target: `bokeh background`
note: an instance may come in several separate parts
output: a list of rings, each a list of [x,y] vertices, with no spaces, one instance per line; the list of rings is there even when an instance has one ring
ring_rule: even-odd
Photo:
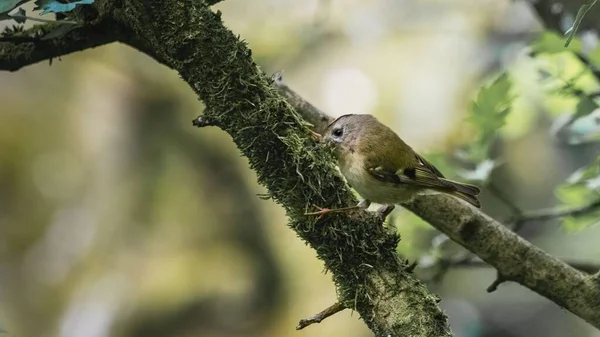
[[[334,285],[312,250],[305,246],[286,225],[286,217],[280,206],[256,196],[264,191],[226,133],[216,128],[194,129],[190,121],[202,111],[202,105],[175,73],[140,53],[122,45],[113,44],[25,68],[15,73],[0,72],[0,326],[6,336],[25,337],[279,336],[373,336],[356,314],[348,310],[299,332],[294,330],[298,321],[336,302]],[[464,120],[481,85],[500,72],[509,69],[516,98],[493,154],[502,164],[492,172],[491,182],[523,211],[560,205],[554,191],[573,171],[592,162],[600,148],[593,141],[574,145],[558,141],[550,131],[557,117],[574,112],[578,99],[551,94],[539,79],[540,67],[559,69],[562,76],[572,76],[585,68],[571,55],[562,54],[532,59],[526,48],[543,28],[529,4],[519,1],[454,1],[228,0],[214,7],[223,11],[225,24],[247,41],[257,61],[267,74],[284,69],[284,81],[308,100],[334,116],[349,113],[372,113],[394,128],[413,147],[423,153],[449,153],[471,138]],[[472,337],[495,336],[600,336],[598,331],[551,302],[518,285],[505,284],[489,295],[485,290],[495,277],[493,269],[452,267],[434,283],[424,267],[418,274],[439,294],[456,336]],[[553,255],[572,261],[600,264],[600,228],[566,229],[559,221],[528,224],[520,233]],[[392,219],[403,237],[398,250],[412,260],[427,258],[440,238],[429,226],[399,209]],[[505,220],[512,210],[486,188],[481,197],[485,212]],[[582,89],[598,90],[598,82],[582,79]]]

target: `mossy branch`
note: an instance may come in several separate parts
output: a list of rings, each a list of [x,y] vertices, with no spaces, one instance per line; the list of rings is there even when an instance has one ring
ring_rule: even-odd
[[[207,105],[203,120],[229,133],[273,199],[284,207],[290,219],[290,227],[314,249],[332,275],[337,286],[340,305],[357,310],[367,325],[379,336],[450,336],[447,319],[438,306],[439,297],[429,293],[423,284],[412,276],[404,262],[394,253],[399,238],[382,230],[382,219],[375,214],[363,212],[330,215],[318,221],[303,214],[313,204],[335,207],[351,205],[356,201],[335,169],[329,152],[315,144],[300,113],[319,128],[327,116],[321,112],[309,116],[306,104],[294,110],[256,65],[246,44],[223,25],[219,13],[213,13],[208,6],[216,1],[184,0],[96,0],[94,6],[101,15],[90,22],[99,25],[109,21],[112,25],[86,32],[92,25],[86,25],[50,42],[26,41],[0,42],[0,69],[13,70],[38,61],[114,41],[121,41],[144,52],[178,72]],[[481,212],[453,198],[441,195],[417,197],[404,206],[471,251],[498,270],[499,279],[515,281],[552,300],[595,326],[600,328],[600,287],[596,278],[582,273],[541,251]]]
[[[257,67],[246,44],[224,26],[218,13],[212,12],[207,4],[196,0],[172,1],[154,1],[128,0],[118,20],[129,25],[136,40],[124,40],[135,48],[142,49],[179,72],[182,77],[196,92],[206,105],[205,113],[202,117],[202,124],[215,125],[229,133],[240,150],[248,159],[251,168],[256,171],[259,182],[267,188],[272,199],[284,207],[290,220],[290,227],[314,249],[332,275],[337,288],[339,301],[345,307],[358,311],[361,317],[377,336],[450,336],[446,317],[438,306],[439,298],[428,291],[423,283],[404,270],[405,262],[398,257],[395,251],[399,238],[382,230],[383,219],[366,212],[332,215],[318,221],[303,214],[314,204],[338,207],[353,204],[356,200],[335,168],[330,153],[315,143],[304,120],[272,86],[272,81]]]

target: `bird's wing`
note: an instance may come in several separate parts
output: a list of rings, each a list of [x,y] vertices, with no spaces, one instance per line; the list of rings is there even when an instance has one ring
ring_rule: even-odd
[[[429,171],[433,173],[437,176],[441,178],[445,178],[443,174],[434,166],[424,158],[418,154],[416,152],[415,155],[420,163],[421,164],[428,169],[429,169]]]
[[[430,169],[431,164],[425,162],[421,162],[415,167],[403,169],[395,171],[387,169],[382,166],[366,167],[365,168],[373,177],[381,181],[396,184],[404,184],[419,187],[443,189],[448,189],[453,190],[454,188],[453,184],[440,177],[444,177],[436,168]]]

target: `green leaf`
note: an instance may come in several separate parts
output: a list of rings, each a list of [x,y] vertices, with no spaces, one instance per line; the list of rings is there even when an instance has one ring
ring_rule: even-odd
[[[54,13],[67,12],[73,10],[77,5],[88,4],[92,4],[95,0],[72,0],[68,1],[48,0],[35,0],[36,7],[33,9],[36,10],[42,9],[42,13],[39,15],[43,15],[49,13]]]
[[[540,53],[555,54],[567,51],[579,51],[580,47],[579,44],[575,45],[571,44],[566,48],[565,43],[566,39],[562,36],[554,32],[549,31],[545,31],[533,42],[531,46],[532,50],[536,53]]]
[[[600,174],[600,156],[594,160],[591,164],[583,167],[579,169],[574,172],[566,179],[566,183],[571,185],[576,184],[580,184],[584,183],[589,180],[597,178]]]
[[[578,231],[600,224],[600,210],[595,212],[588,213],[575,217],[571,216],[563,218],[561,222],[564,228],[568,231]]]
[[[576,107],[575,116],[577,118],[585,116],[591,113],[598,108],[599,108],[599,105],[593,99],[586,95],[580,97],[580,100]]]
[[[555,191],[556,197],[564,204],[562,205],[575,206],[584,205],[598,195],[589,189],[585,184],[562,184],[557,187]]]
[[[584,17],[591,8],[596,4],[598,0],[594,0],[589,4],[585,4],[580,7],[577,14],[574,22],[571,28],[569,28],[565,34],[567,35],[567,39],[564,46],[568,47],[571,41],[577,32],[581,23],[582,22]]]
[[[555,191],[556,197],[562,202],[562,206],[568,207],[579,206],[583,206],[589,204],[591,200],[597,200],[600,196],[600,155],[591,164],[581,168],[572,173],[566,180],[564,184],[558,186]]]
[[[465,150],[466,156],[474,163],[480,163],[489,158],[489,149],[499,129],[505,125],[506,117],[510,111],[513,98],[510,92],[512,84],[508,74],[504,73],[489,85],[482,88],[471,106],[467,119],[477,130],[477,137],[475,141],[468,145]]]

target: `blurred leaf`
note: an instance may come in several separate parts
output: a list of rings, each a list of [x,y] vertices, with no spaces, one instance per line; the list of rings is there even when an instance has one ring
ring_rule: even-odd
[[[576,184],[583,183],[588,180],[596,178],[600,175],[600,157],[598,157],[589,165],[581,168],[572,173],[566,180],[566,184]]]
[[[592,200],[597,193],[590,191],[585,184],[562,184],[557,187],[555,191],[556,197],[565,205],[573,206],[576,205],[583,205]]]
[[[36,8],[35,6],[34,10],[42,10],[41,15],[49,13],[54,13],[67,12],[73,10],[77,5],[88,4],[92,4],[95,0],[76,0],[70,1],[66,3],[62,3],[57,0],[35,0]]]
[[[579,10],[577,14],[574,22],[570,29],[565,33],[567,37],[567,39],[565,43],[565,47],[568,47],[571,41],[577,32],[581,23],[582,22],[584,17],[591,8],[596,4],[598,0],[593,0],[591,3],[582,5]]]
[[[531,46],[533,51],[537,53],[542,53],[555,54],[567,51],[573,51],[578,50],[578,46],[570,44],[567,48],[565,45],[565,38],[554,32],[548,31],[544,31],[536,41]]]
[[[577,119],[561,131],[566,135],[568,144],[575,145],[598,140],[600,136],[600,109],[596,109],[590,114]]]
[[[596,211],[575,217],[570,216],[562,219],[562,224],[566,231],[577,231],[581,230],[600,224],[600,211]]]
[[[587,166],[579,169],[574,172],[566,179],[566,183],[561,185],[556,189],[555,193],[557,197],[563,204],[562,206],[569,207],[589,205],[591,200],[597,200],[600,196],[599,190],[600,188],[600,156],[594,162]],[[593,212],[585,213],[575,216],[569,216],[561,219],[562,224],[566,230],[571,231],[581,230],[600,223],[600,209]]]
[[[504,73],[489,85],[482,88],[479,92],[475,100],[472,104],[467,119],[476,129],[478,133],[477,139],[466,147],[465,154],[473,163],[480,163],[489,158],[489,149],[495,136],[500,128],[505,125],[506,117],[510,111],[510,106],[514,97],[509,93],[512,85],[508,74]]]
[[[474,170],[460,170],[456,173],[465,179],[475,182],[479,182],[486,183],[492,172],[494,168],[500,165],[497,161],[491,159],[487,159],[477,164]]]
[[[440,151],[432,152],[434,151],[425,153],[423,157],[428,161],[447,177],[454,175],[455,167],[448,161],[446,153]]]
[[[575,117],[580,117],[585,116],[591,113],[599,107],[598,105],[593,99],[586,95],[580,97],[580,100],[576,107]]]

